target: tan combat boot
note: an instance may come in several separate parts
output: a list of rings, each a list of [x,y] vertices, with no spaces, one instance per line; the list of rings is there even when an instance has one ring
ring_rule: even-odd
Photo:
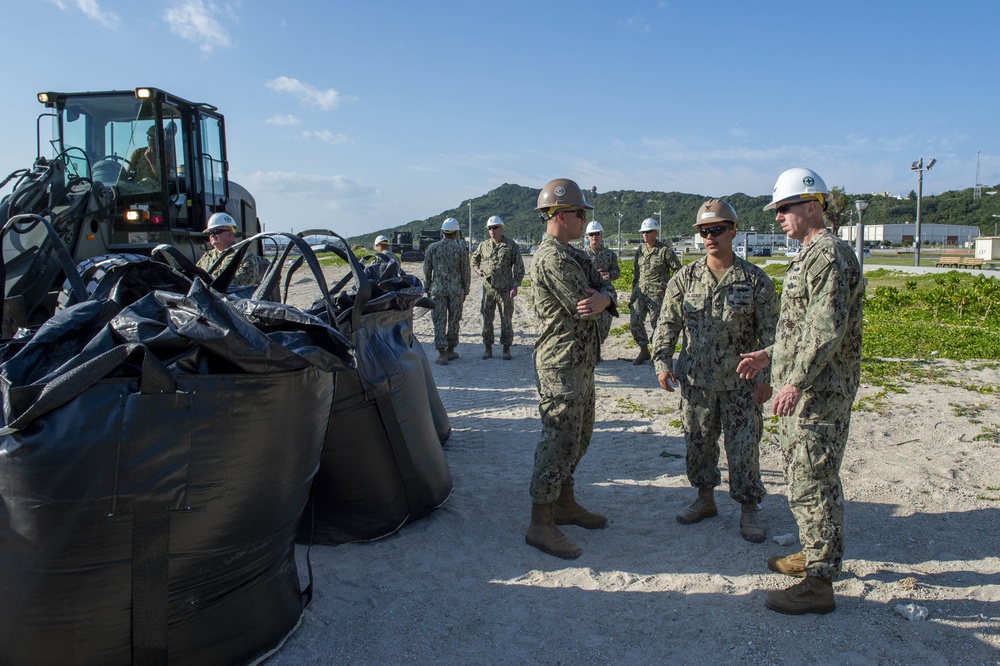
[[[485,350],[481,358],[482,360],[486,360],[492,358],[492,345],[485,345]]]
[[[682,524],[693,524],[699,522],[704,519],[717,516],[717,509],[714,499],[714,488],[699,488],[698,497],[692,504],[676,516],[677,521]]]
[[[793,615],[810,614],[826,614],[834,611],[836,607],[832,585],[832,580],[808,576],[802,581],[784,590],[771,590],[766,593],[765,605],[769,608],[780,613]]]
[[[510,345],[503,345],[502,360],[511,360],[512,358],[510,349]]]
[[[459,358],[459,354],[454,351],[454,346],[449,346],[447,349],[447,359],[450,361],[455,360]]]
[[[641,345],[639,354],[637,356],[633,361],[633,365],[642,365],[646,361],[652,359],[647,345]]]
[[[559,496],[554,505],[554,519],[556,525],[576,525],[588,529],[603,529],[607,524],[607,516],[589,511],[577,503],[575,499],[573,484],[563,484]]]
[[[559,531],[554,522],[553,513],[553,504],[540,504],[534,503],[532,507],[531,521],[525,536],[526,543],[539,549],[548,554],[565,559],[572,559],[578,557],[582,554],[582,549],[574,542]]]
[[[802,578],[805,577],[805,554],[801,551],[785,556],[774,556],[768,559],[767,564],[770,570],[789,576]]]
[[[438,349],[439,356],[435,359],[435,363],[441,365],[448,365],[448,355],[446,350],[442,348],[443,349]]]
[[[758,508],[756,502],[748,502],[741,505],[741,515],[740,522],[741,536],[746,540],[753,543],[761,543],[765,540],[766,534],[765,528],[760,524]]]

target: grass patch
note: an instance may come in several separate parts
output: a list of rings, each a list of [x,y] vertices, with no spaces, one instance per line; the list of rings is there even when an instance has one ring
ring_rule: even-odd
[[[984,411],[988,410],[988,405],[984,403],[980,403],[975,405],[961,405],[954,403],[949,403],[949,406],[952,407],[955,417],[967,417],[971,423],[976,424],[981,423],[981,417]]]
[[[613,410],[617,413],[633,413],[638,414],[644,418],[652,420],[658,415],[667,413],[670,410],[658,410],[647,407],[638,403],[630,398],[620,397],[615,399],[617,409]]]
[[[630,334],[630,324],[623,324],[623,325],[612,327],[609,331],[609,336],[618,337],[622,336],[626,334]]]

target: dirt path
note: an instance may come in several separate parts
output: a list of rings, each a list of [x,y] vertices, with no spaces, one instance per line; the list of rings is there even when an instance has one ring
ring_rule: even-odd
[[[459,361],[432,368],[455,431],[445,448],[456,486],[449,502],[431,516],[377,542],[311,549],[317,592],[298,631],[268,664],[519,664],[718,663],[773,664],[1000,664],[1000,475],[998,471],[1000,396],[942,383],[918,384],[880,398],[876,387],[861,387],[867,410],[855,412],[843,471],[848,543],[844,573],[835,586],[839,610],[828,616],[788,617],[764,609],[763,591],[795,582],[766,570],[766,557],[798,548],[771,542],[773,535],[797,534],[786,502],[778,447],[768,435],[762,445],[762,467],[768,495],[762,504],[769,540],[755,546],[739,538],[739,507],[721,487],[718,517],[689,527],[673,518],[695,495],[686,479],[677,398],[658,389],[651,365],[631,366],[635,351],[627,335],[610,338],[597,372],[598,415],[593,442],[577,473],[577,495],[611,518],[607,530],[566,529],[585,550],[579,560],[561,561],[523,544],[530,509],[527,487],[539,426],[531,349],[535,333],[527,290],[516,299],[514,360],[480,360],[480,284],[476,282],[465,308]],[[1000,389],[998,364],[934,363],[940,381]],[[893,608],[909,602],[929,609],[927,622],[905,620]],[[414,328],[433,359],[431,317],[418,317]],[[404,267],[420,276],[418,264]]]

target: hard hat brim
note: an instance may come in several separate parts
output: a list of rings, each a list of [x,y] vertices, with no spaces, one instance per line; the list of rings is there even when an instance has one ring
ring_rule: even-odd
[[[694,228],[697,229],[702,226],[718,223],[724,223],[731,224],[735,228],[738,226],[737,222],[726,218],[717,216],[712,218],[700,220],[693,225]]]

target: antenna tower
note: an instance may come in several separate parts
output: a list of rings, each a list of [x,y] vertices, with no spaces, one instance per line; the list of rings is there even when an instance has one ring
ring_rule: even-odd
[[[982,151],[977,151],[976,183],[974,187],[974,191],[973,196],[974,200],[980,200],[982,191],[982,186],[980,174],[980,152]]]

